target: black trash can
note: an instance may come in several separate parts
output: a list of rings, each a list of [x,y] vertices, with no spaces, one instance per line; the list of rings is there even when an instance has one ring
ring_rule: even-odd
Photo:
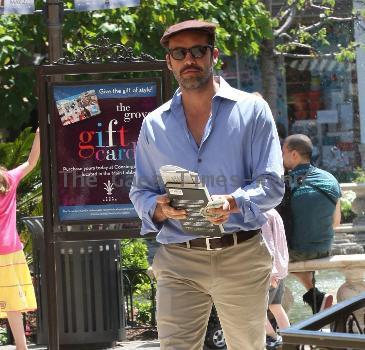
[[[58,268],[57,272],[59,329],[59,338],[60,348],[68,348],[79,349],[83,348],[92,349],[106,347],[112,347],[116,341],[125,339],[125,315],[123,301],[123,295],[120,265],[120,240],[107,240],[105,241],[93,241],[61,242],[57,244],[56,256]],[[47,303],[45,273],[43,217],[27,217],[21,219],[31,232],[33,240],[33,256],[35,287],[38,306],[37,315],[37,344],[48,344]]]

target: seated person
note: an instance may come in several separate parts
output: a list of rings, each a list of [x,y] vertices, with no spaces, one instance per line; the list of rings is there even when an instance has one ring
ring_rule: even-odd
[[[283,158],[284,166],[288,173],[287,181],[290,193],[290,202],[287,209],[290,213],[291,222],[288,242],[290,262],[315,259],[329,256],[334,236],[333,228],[339,225],[341,217],[339,199],[341,195],[340,185],[333,175],[319,168],[312,166],[310,162],[313,148],[311,140],[305,135],[297,134],[286,137],[283,147]],[[297,272],[293,273],[308,291],[303,296],[303,301],[311,306],[314,314],[332,305],[333,297],[313,287],[313,271],[307,272]]]

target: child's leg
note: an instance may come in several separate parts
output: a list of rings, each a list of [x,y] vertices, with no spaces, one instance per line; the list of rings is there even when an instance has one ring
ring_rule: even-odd
[[[20,312],[7,312],[7,316],[10,326],[15,342],[16,346],[16,350],[27,350],[26,338],[25,335],[23,321],[22,313]]]
[[[268,320],[267,318],[265,328],[267,337],[268,336],[272,336],[270,337],[276,338],[276,333],[272,326],[270,320],[269,322],[269,318]]]
[[[271,337],[276,338],[276,332],[273,327],[269,319],[268,314],[265,327],[266,335]],[[277,289],[272,286],[270,286],[269,293],[268,307],[269,307],[275,297],[277,290]]]
[[[276,321],[279,328],[279,329],[283,329],[289,327],[290,325],[290,323],[287,315],[281,304],[273,304],[269,305],[269,307],[270,310],[274,316]]]

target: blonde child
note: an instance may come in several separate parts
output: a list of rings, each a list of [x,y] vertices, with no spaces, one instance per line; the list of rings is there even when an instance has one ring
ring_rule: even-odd
[[[19,183],[23,177],[33,170],[36,165],[39,158],[40,149],[39,130],[37,129],[30,154],[27,161],[14,169],[8,171],[4,168],[0,168],[0,318],[7,318],[15,340],[16,350],[28,350],[27,346],[22,317],[22,313],[36,309],[36,302],[30,273],[25,258],[22,245],[19,238],[16,227],[16,190]]]

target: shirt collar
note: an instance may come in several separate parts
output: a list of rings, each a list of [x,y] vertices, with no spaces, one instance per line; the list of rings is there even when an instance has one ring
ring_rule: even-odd
[[[218,76],[214,78],[219,80],[219,88],[217,92],[213,98],[218,97],[231,100],[237,102],[243,96],[240,96],[241,91],[233,88],[221,77],[219,76]],[[182,104],[182,94],[180,88],[178,88],[175,92],[171,100],[171,103],[166,104],[164,110],[165,111],[167,111],[171,109],[174,110],[180,109]]]
[[[294,174],[300,173],[308,171],[311,167],[311,164],[309,163],[305,163],[307,164],[300,164],[295,167],[295,168],[289,173]]]
[[[219,88],[215,96],[218,96],[222,98],[231,100],[236,102],[240,99],[242,99],[242,91],[236,89],[232,87],[221,77],[217,77],[219,80]]]

